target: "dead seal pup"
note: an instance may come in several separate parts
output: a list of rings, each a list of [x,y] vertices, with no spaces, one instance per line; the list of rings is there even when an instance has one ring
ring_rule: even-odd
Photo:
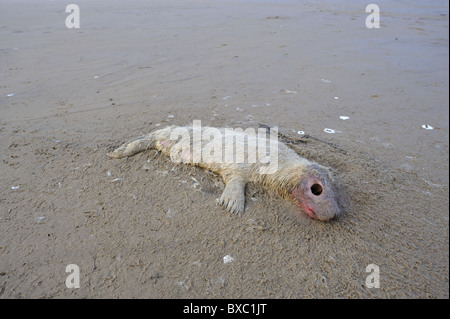
[[[171,126],[157,130],[146,135],[130,141],[106,155],[116,159],[131,156],[139,152],[151,149],[155,149],[171,157],[172,161],[188,163],[204,168],[221,175],[225,184],[225,188],[220,198],[219,203],[230,212],[238,214],[244,212],[245,202],[245,187],[248,182],[259,183],[268,188],[274,189],[283,197],[294,201],[312,218],[325,221],[335,218],[341,213],[332,184],[332,178],[327,168],[301,157],[290,148],[276,138],[267,139],[267,134],[257,134],[250,131],[236,130],[197,126],[195,124],[185,127]],[[265,148],[270,145],[270,152]],[[239,144],[242,147],[238,153]],[[259,147],[257,151],[253,146]]]

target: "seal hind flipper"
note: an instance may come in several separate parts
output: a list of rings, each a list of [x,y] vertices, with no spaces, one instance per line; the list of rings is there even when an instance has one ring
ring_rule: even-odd
[[[245,189],[246,183],[243,179],[238,177],[238,178],[231,179],[227,182],[224,190],[220,198],[219,203],[222,206],[226,209],[232,214],[240,215],[244,212],[245,206]]]
[[[142,136],[138,138],[128,142],[119,147],[112,152],[105,154],[109,157],[114,158],[121,158],[131,156],[139,152],[147,150],[152,148],[154,141],[150,136]]]

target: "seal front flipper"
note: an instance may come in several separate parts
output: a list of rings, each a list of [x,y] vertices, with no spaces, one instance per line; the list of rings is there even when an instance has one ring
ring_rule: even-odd
[[[246,183],[241,177],[237,177],[231,179],[227,182],[224,191],[220,198],[219,203],[222,206],[226,209],[232,214],[236,214],[236,215],[244,213],[245,203],[245,189]]]
[[[150,136],[143,136],[128,142],[111,152],[106,154],[108,157],[115,158],[121,158],[131,156],[139,152],[150,149],[152,148],[154,141]]]

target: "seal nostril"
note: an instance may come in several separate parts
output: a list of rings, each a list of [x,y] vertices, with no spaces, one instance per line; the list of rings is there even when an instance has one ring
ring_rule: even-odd
[[[313,184],[311,187],[311,191],[314,195],[318,196],[322,193],[323,189],[321,185],[319,184]]]

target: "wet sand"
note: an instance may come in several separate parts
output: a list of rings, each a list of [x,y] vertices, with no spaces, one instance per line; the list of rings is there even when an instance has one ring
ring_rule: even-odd
[[[448,2],[380,1],[381,21],[380,29],[366,29],[365,3],[352,1],[263,1],[127,1],[79,1],[81,28],[67,30],[65,4],[55,1],[8,1],[0,2],[0,153],[1,159],[0,218],[0,298],[449,298],[449,189]],[[216,127],[257,127],[259,123],[278,127],[281,133],[299,138],[298,130],[315,138],[294,148],[300,155],[332,168],[346,197],[343,217],[327,223],[312,220],[298,208],[258,185],[248,184],[246,210],[241,217],[231,216],[215,203],[224,188],[220,177],[195,167],[176,165],[152,150],[123,160],[111,160],[104,154],[128,140],[167,125],[188,125],[194,120]],[[65,268],[72,263],[80,268],[80,289],[67,289]],[[366,287],[367,265],[379,265],[380,288]],[[224,264],[226,254],[235,259]],[[327,127],[336,133],[325,133]]]

